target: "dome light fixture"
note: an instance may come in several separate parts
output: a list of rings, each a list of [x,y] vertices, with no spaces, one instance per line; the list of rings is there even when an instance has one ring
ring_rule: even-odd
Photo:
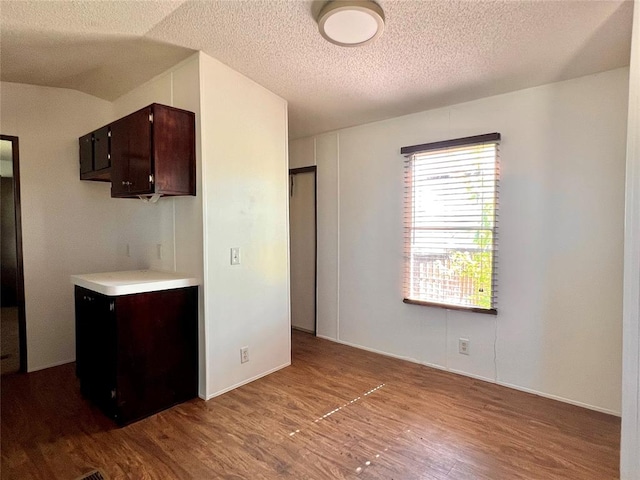
[[[365,45],[381,35],[384,28],[384,13],[381,7],[371,0],[335,0],[327,3],[320,12],[318,22],[320,34],[328,41],[337,45],[350,47]]]

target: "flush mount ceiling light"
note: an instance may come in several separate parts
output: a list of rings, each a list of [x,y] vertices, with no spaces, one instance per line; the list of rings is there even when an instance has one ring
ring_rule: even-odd
[[[330,42],[340,46],[360,46],[370,42],[382,34],[384,26],[384,13],[380,6],[369,0],[335,0],[327,3],[320,12],[318,19],[319,30],[322,36]]]

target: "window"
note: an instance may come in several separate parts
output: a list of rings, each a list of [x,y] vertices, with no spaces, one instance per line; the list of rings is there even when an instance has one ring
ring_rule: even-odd
[[[405,155],[405,254],[406,260],[404,294],[406,303],[440,306],[496,314],[496,277],[498,198],[498,149],[500,133],[483,135],[401,148],[401,152]]]

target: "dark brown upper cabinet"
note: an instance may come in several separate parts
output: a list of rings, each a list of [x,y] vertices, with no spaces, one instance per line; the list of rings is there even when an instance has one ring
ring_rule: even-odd
[[[83,180],[110,181],[110,169],[111,165],[110,154],[110,137],[111,135],[109,126],[105,126],[80,138],[80,178]]]
[[[89,148],[87,138],[93,135],[93,165],[96,165],[96,153],[103,144],[95,140],[97,133],[107,128],[108,141],[103,143],[108,146],[107,157],[111,163],[103,172],[108,172],[107,180],[111,181],[111,196],[121,198],[158,195],[176,196],[181,195],[195,195],[195,113],[159,104],[153,104],[120,119],[101,129],[80,138],[81,179],[96,180],[91,174],[83,173],[88,167],[88,160],[83,161]]]

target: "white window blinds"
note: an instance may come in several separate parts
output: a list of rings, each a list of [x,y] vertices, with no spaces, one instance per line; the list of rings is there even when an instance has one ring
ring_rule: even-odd
[[[433,304],[454,308],[468,309],[497,314],[496,305],[497,284],[496,280],[498,205],[498,149],[500,134],[495,133],[436,143],[405,147],[401,150],[407,157],[405,163],[405,251],[406,263],[404,293],[406,303]]]

